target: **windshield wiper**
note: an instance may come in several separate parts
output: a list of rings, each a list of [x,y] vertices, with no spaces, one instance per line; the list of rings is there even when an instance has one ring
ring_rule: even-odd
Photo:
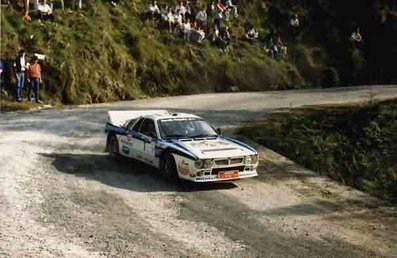
[[[186,135],[178,134],[174,134],[172,135],[166,135],[165,138],[179,138],[186,137],[187,139],[187,136]]]

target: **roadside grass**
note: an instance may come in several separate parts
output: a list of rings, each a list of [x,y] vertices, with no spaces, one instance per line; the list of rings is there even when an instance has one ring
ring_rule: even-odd
[[[280,90],[313,87],[320,87],[317,76],[327,66],[323,64],[312,65],[312,52],[304,44],[294,47],[295,43],[291,42],[291,58],[272,59],[267,56],[259,42],[251,44],[242,39],[246,25],[251,23],[261,30],[262,40],[271,35],[262,25],[267,16],[248,15],[254,12],[265,14],[260,1],[254,1],[241,8],[239,19],[232,19],[225,23],[230,26],[233,37],[233,45],[228,53],[221,52],[218,46],[206,41],[201,44],[187,43],[174,34],[159,29],[156,24],[142,18],[147,3],[143,1],[123,2],[116,8],[111,8],[108,2],[99,0],[88,3],[83,11],[60,10],[55,3],[55,21],[41,21],[36,17],[29,23],[23,22],[18,11],[10,5],[2,8],[1,18],[2,24],[2,59],[7,62],[5,90],[12,92],[13,85],[11,68],[13,59],[20,48],[25,48],[29,54],[28,60],[34,52],[44,54],[47,58],[42,62],[44,87],[42,93],[57,102],[65,104],[86,104],[122,100],[130,100],[144,97],[230,91],[233,86],[243,91]],[[303,58],[308,64],[298,68],[295,57]],[[315,74],[307,80],[302,74]],[[311,78],[316,78],[316,82],[310,82]],[[334,85],[338,85],[338,81],[334,79]]]
[[[389,100],[381,102],[360,105],[325,107],[311,107],[294,110],[286,110],[268,115],[258,122],[253,122],[238,130],[238,134],[242,135],[263,145],[318,173],[328,176],[345,184],[367,192],[373,195],[397,203],[397,100]]]

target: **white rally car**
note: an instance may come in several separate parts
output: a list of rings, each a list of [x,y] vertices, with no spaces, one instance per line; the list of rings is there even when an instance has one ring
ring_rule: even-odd
[[[163,110],[147,110],[143,111],[109,111],[108,123],[105,128],[107,135],[107,150],[111,156],[116,157],[120,155],[138,160],[161,170],[164,178],[175,181],[182,179],[197,182],[208,182],[239,179],[257,176],[258,154],[256,150],[249,146],[236,140],[222,136],[219,129],[215,130],[210,124],[203,119],[192,114],[173,113]]]

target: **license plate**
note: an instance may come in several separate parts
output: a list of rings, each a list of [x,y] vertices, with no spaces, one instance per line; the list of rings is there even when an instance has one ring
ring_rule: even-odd
[[[222,171],[218,173],[218,178],[223,179],[233,179],[238,177],[238,171],[236,170],[232,171]]]

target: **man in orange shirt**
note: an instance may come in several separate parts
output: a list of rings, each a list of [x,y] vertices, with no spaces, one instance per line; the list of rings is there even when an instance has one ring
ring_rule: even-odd
[[[32,96],[33,92],[35,96],[35,101],[40,104],[42,103],[39,98],[39,84],[41,80],[41,68],[39,63],[38,65],[38,57],[34,56],[28,69],[28,82],[30,82],[28,97],[29,101],[31,101]]]

